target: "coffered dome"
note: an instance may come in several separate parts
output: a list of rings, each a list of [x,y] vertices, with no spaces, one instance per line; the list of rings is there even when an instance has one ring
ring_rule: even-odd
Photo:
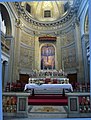
[[[71,4],[72,6],[73,0],[62,0],[60,1],[38,1],[34,2],[36,1],[26,2],[21,2],[20,4],[24,9],[27,13],[28,15],[37,20],[43,22],[41,21],[46,22],[53,21],[57,20],[64,15],[65,15],[70,6]]]

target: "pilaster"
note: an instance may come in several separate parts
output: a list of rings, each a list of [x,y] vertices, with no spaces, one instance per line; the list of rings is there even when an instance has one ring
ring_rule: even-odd
[[[2,80],[1,81],[2,85],[2,89],[4,85],[3,76],[3,59],[1,57],[1,64],[0,62],[1,66],[1,78]]]
[[[56,63],[56,69],[58,70],[62,69],[61,60],[61,34],[58,38],[57,36],[56,46],[55,55],[56,61],[55,59]],[[58,51],[60,52],[57,52]]]
[[[19,60],[20,56],[19,58],[20,54],[20,45],[21,33],[21,29],[22,31],[20,24],[20,19],[16,20],[16,21],[15,25],[16,23],[15,28],[15,33],[14,46],[14,54],[13,67],[13,81],[19,80],[19,68],[20,70],[19,66],[20,67],[19,63],[20,61]]]
[[[7,36],[6,39],[7,40],[11,41],[10,42],[10,48],[9,55],[10,57],[8,63],[8,81],[11,82],[13,81],[12,74],[13,76],[13,65],[14,57],[13,59],[14,55],[13,57],[14,53],[14,38],[11,36]]]
[[[87,59],[86,46],[86,41],[88,40],[88,36],[85,34],[84,34],[81,39],[82,45],[82,49],[83,57],[84,71],[84,77],[85,83],[87,83],[89,79],[88,72],[88,64]]]
[[[77,81],[81,83],[82,82],[84,81],[84,77],[83,66],[82,53],[81,39],[80,30],[79,21],[76,19],[74,23],[74,32],[75,44],[76,50],[76,54],[77,68],[76,66],[77,74]]]
[[[8,81],[8,62],[5,62],[4,66],[5,64],[5,66],[4,79],[4,88],[5,88]]]

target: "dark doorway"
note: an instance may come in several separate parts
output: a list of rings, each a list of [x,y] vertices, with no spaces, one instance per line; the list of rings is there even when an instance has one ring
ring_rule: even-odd
[[[20,81],[23,83],[28,83],[29,75],[25,74],[20,74]]]
[[[69,78],[69,82],[72,83],[76,83],[77,81],[77,73],[72,73],[74,74],[68,74],[67,78],[68,77]]]

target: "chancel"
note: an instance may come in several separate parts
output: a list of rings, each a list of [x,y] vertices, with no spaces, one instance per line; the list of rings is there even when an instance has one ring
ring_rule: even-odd
[[[28,2],[30,1],[14,2],[0,2],[0,7],[1,13],[0,11],[1,34],[1,52],[2,74],[2,85],[3,107],[3,118],[6,120],[10,119],[23,117],[31,119],[34,118],[62,118],[91,117],[90,82],[90,55],[89,32],[89,17],[88,13],[89,7],[88,0],[56,0],[52,1],[34,1]]]

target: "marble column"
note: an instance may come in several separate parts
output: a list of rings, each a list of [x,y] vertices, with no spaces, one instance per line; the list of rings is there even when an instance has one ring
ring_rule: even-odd
[[[62,69],[61,58],[62,58],[61,54],[62,56],[61,46],[60,48],[61,44],[61,36],[60,34],[57,38],[57,40],[55,44],[54,43],[55,47],[55,69],[58,70]]]
[[[91,33],[91,0],[89,0],[89,33]],[[90,64],[90,109],[91,107],[91,62]],[[91,35],[91,34],[89,34],[89,41],[91,47]],[[90,62],[91,60],[91,48],[90,49]]]
[[[4,66],[4,62],[2,58],[1,60],[1,68],[2,80],[2,90],[4,87],[4,68],[5,70]]]
[[[87,83],[89,79],[88,74],[88,64],[87,57],[86,46],[86,42],[89,38],[88,39],[88,35],[84,34],[86,35],[83,35],[81,39],[82,43],[82,49],[83,57],[84,71],[84,77],[85,83]]]
[[[4,79],[3,81],[4,76],[3,69],[3,62],[4,62],[2,58],[1,59],[1,72],[2,84],[2,90],[4,85]]]
[[[0,93],[2,93],[2,68],[3,60],[0,60]],[[0,94],[0,120],[4,119],[3,118],[3,114],[2,109],[3,111],[2,106],[2,94]],[[0,51],[0,58],[1,56],[1,49]],[[0,44],[0,50],[1,48],[1,42]],[[0,41],[1,41],[1,40],[0,39]]]
[[[10,41],[10,50],[9,54],[10,56],[8,66],[8,81],[11,82],[12,82],[13,78],[13,68],[14,54],[14,38],[11,36],[7,37],[6,36],[6,40]]]
[[[5,66],[4,77],[4,88],[5,88],[8,81],[8,62],[5,62],[4,66],[5,64],[4,68]]]
[[[2,93],[2,68],[1,70],[2,66],[2,63],[1,62],[3,61],[0,60],[0,93]],[[2,113],[3,115],[2,108],[2,94],[0,94],[0,120],[4,119],[3,118],[3,116]],[[1,5],[0,7],[0,35],[1,33]],[[0,37],[0,57],[1,59],[1,35]]]
[[[82,50],[81,41],[80,28],[79,21],[77,20],[75,20],[74,25],[74,34],[75,42],[76,54],[77,68],[76,67],[77,71],[77,81],[81,83],[82,82],[84,81],[84,77],[83,66],[82,54]]]
[[[36,48],[35,48],[35,45],[36,45],[35,40],[36,40],[36,34],[35,34],[35,31],[33,31],[33,36],[34,36],[34,46],[33,46],[32,56],[33,58],[32,58],[32,69],[36,69],[36,59],[35,59],[35,55],[36,55]],[[34,59],[34,60],[33,59]],[[33,62],[34,61],[34,62]]]
[[[35,42],[35,47],[34,45],[35,51],[35,57],[34,55],[35,63],[35,68],[36,70],[40,70],[41,68],[41,62],[40,64],[41,58],[41,52],[39,44],[39,40],[37,39],[39,39],[36,35]],[[33,65],[33,60],[32,63]],[[33,70],[33,67],[32,68]]]
[[[19,72],[20,62],[19,58],[20,60],[20,47],[21,33],[22,30],[20,24],[20,19],[18,19],[15,24],[16,24],[15,27],[15,31],[14,42],[14,46],[13,51],[14,49],[13,62],[13,75],[12,80],[14,81],[19,80]]]

